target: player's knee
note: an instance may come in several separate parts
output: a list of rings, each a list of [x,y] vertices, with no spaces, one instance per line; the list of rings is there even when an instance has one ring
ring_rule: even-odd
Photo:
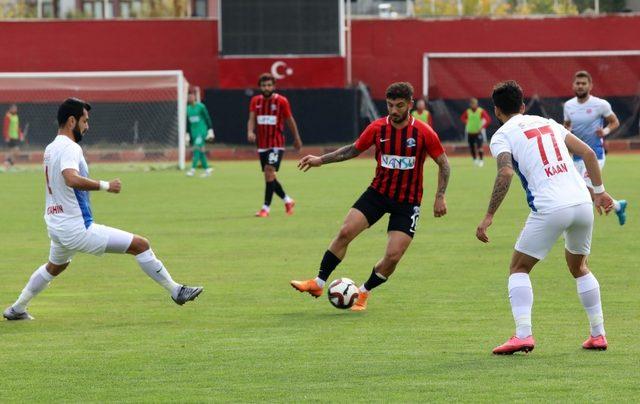
[[[150,244],[148,240],[146,238],[139,236],[135,235],[133,239],[131,244],[127,252],[128,252],[135,255],[139,254],[150,249]]]
[[[58,275],[62,272],[69,266],[69,262],[59,265],[48,262],[46,266],[46,269],[49,274],[53,276],[57,276]]]
[[[337,237],[337,240],[342,243],[348,244],[354,237],[354,235],[355,231],[349,226],[343,225],[340,230]]]

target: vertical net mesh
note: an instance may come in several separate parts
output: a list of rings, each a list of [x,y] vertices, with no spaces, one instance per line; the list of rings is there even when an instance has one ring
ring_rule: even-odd
[[[43,149],[57,133],[56,115],[58,107],[63,100],[69,97],[76,97],[92,104],[88,131],[81,144],[92,152],[94,159],[105,161],[137,161],[178,163],[179,118],[178,113],[178,75],[174,73],[143,75],[137,73],[130,75],[116,73],[112,76],[93,76],[80,73],[74,76],[70,73],[63,76],[53,74],[48,77],[44,74],[0,76],[0,111],[5,112],[11,104],[17,104],[21,130],[26,134],[22,147],[26,151]]]

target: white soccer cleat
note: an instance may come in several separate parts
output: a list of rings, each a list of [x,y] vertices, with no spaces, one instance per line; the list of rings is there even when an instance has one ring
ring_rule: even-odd
[[[484,161],[482,160],[478,160],[478,167],[483,167],[484,165]]]
[[[212,171],[213,173],[213,168],[210,167],[206,169],[204,173],[199,176],[203,178],[211,176]]]
[[[193,177],[195,174],[195,170],[193,169],[191,169],[186,172],[186,176]]]
[[[4,311],[3,316],[6,319],[11,321],[16,320],[33,320],[34,318],[26,311],[22,313],[19,313],[14,310],[13,306],[10,306]]]

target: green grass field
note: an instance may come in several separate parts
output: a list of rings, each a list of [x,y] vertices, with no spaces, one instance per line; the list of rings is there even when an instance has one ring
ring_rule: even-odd
[[[437,220],[430,214],[436,173],[433,162],[427,163],[423,211],[417,236],[391,280],[374,292],[365,313],[335,310],[324,297],[316,300],[292,290],[288,280],[315,276],[322,255],[350,206],[370,182],[375,164],[369,158],[325,167],[303,174],[296,171],[294,162],[287,161],[280,170],[281,182],[298,203],[296,215],[286,218],[281,202],[275,199],[270,219],[251,217],[262,203],[263,187],[258,161],[217,163],[212,178],[187,178],[178,171],[146,171],[118,166],[93,166],[92,177],[103,179],[121,177],[124,191],[119,195],[95,193],[92,199],[95,221],[145,235],[176,281],[206,286],[199,300],[178,308],[159,286],[145,276],[131,256],[76,256],[71,266],[30,304],[35,322],[0,322],[0,402],[167,402],[346,401],[401,402],[454,401],[477,402],[637,401],[640,393],[639,298],[638,256],[640,188],[640,155],[610,155],[605,170],[605,183],[612,196],[630,200],[628,223],[621,229],[615,217],[597,217],[590,264],[601,285],[609,351],[585,352],[579,346],[588,333],[587,318],[577,296],[575,283],[564,266],[561,240],[532,274],[535,299],[533,317],[537,347],[530,355],[491,356],[491,349],[513,334],[513,324],[506,290],[509,261],[513,245],[529,211],[517,177],[490,231],[491,243],[485,246],[475,239],[475,228],[485,212],[495,173],[493,160],[480,170],[468,159],[452,158],[452,175],[447,197],[449,214]],[[49,243],[42,218],[44,181],[37,168],[11,174],[0,174],[0,257],[0,309],[12,304],[34,269],[47,260]],[[356,239],[334,277],[346,276],[363,283],[384,250],[386,218]]]

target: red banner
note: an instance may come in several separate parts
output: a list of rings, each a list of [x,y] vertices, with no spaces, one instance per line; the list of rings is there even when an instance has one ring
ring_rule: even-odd
[[[277,86],[281,88],[340,88],[345,86],[345,59],[341,57],[291,58],[219,58],[219,82],[220,88],[230,89],[247,88],[253,88],[257,86],[257,80],[260,74],[270,72],[277,80]]]

